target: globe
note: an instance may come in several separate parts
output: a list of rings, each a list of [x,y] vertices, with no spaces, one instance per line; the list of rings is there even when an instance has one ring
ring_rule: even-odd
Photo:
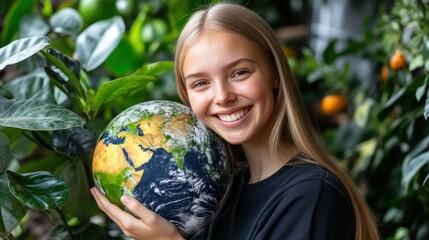
[[[106,127],[100,135],[93,154],[92,171],[95,184],[106,197],[113,203],[126,210],[125,206],[120,202],[120,197],[124,194],[131,195],[148,208],[176,225],[180,232],[185,236],[191,235],[209,223],[219,210],[230,185],[229,162],[224,144],[221,139],[203,124],[192,112],[189,107],[173,101],[155,100],[134,105],[117,115]]]

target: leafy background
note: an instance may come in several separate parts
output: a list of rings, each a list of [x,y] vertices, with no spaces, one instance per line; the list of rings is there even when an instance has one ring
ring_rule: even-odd
[[[118,228],[101,214],[88,190],[91,183],[90,161],[95,142],[100,132],[115,115],[136,103],[154,99],[179,100],[175,91],[172,60],[176,38],[187,17],[201,5],[211,1],[189,0],[62,0],[6,0],[0,2],[0,78],[0,239],[125,239]],[[292,40],[284,38],[280,30],[288,26],[311,26],[310,12],[332,5],[332,1],[311,2],[313,1],[248,1],[242,2],[258,12],[278,31],[293,70],[298,78],[308,105],[330,149],[350,171],[373,211],[384,239],[429,239],[429,163],[429,140],[427,122],[429,114],[428,86],[429,54],[429,3],[423,0],[401,0],[381,2],[362,22],[363,32],[357,37],[332,37],[320,52],[315,51],[307,41],[311,31],[304,37]],[[326,96],[335,94],[346,98],[345,105],[334,113],[327,114],[320,104]],[[389,60],[399,50],[404,57],[404,67],[400,69],[392,68]],[[349,59],[357,59],[366,66],[364,76],[359,66]],[[347,4],[358,4],[351,0]]]

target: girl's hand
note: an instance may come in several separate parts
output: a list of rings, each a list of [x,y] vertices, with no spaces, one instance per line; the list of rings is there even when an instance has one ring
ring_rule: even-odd
[[[135,199],[129,196],[122,196],[121,199],[122,203],[133,213],[141,219],[139,219],[110,202],[96,187],[92,187],[90,190],[96,201],[99,208],[109,216],[121,229],[126,236],[139,240],[143,240],[148,239],[152,240],[159,239],[184,239],[181,235],[176,227],[170,222],[145,207]]]

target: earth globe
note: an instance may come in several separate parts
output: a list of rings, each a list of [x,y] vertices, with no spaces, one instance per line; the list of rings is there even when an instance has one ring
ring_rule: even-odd
[[[131,195],[148,208],[176,225],[180,232],[185,236],[191,235],[209,223],[218,212],[228,191],[231,179],[229,161],[223,141],[200,121],[187,106],[173,101],[154,100],[134,105],[120,113],[108,124],[99,137],[94,152],[92,162],[92,171],[94,183],[109,200],[123,209],[127,210],[120,201],[120,197],[124,194]]]

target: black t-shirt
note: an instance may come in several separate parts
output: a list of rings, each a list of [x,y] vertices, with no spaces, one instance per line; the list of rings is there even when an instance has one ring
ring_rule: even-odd
[[[344,186],[337,177],[322,167],[312,163],[300,163],[298,164],[287,164],[280,169],[270,177],[254,184],[248,184],[249,174],[247,169],[242,169],[235,175],[230,194],[221,212],[211,224],[189,238],[193,240],[199,239],[210,240],[249,240],[253,239],[264,240],[289,240],[312,239],[341,240],[354,239],[354,213]]]

